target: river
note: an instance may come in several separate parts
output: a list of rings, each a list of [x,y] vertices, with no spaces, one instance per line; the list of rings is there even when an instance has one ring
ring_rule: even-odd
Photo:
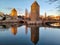
[[[22,25],[20,26],[16,25],[8,26],[2,25],[4,26],[0,26],[0,45],[60,45],[60,28],[47,27],[36,25]]]

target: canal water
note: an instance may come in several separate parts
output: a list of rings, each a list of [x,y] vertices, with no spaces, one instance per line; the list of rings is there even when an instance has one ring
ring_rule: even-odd
[[[0,45],[60,45],[60,28],[46,27],[48,26],[44,27],[46,26],[33,25],[20,25],[22,26],[14,25],[10,26],[6,25],[8,26],[3,25],[1,26],[0,27]]]

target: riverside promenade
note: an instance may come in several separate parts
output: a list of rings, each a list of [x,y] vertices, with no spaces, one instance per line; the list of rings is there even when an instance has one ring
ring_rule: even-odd
[[[41,24],[52,23],[58,23],[59,22],[60,24],[60,20],[45,20],[33,21],[27,20],[23,20],[19,19],[21,20],[8,20],[0,21],[0,25],[1,24],[7,23],[5,24],[10,23],[22,23],[30,25],[37,24]]]

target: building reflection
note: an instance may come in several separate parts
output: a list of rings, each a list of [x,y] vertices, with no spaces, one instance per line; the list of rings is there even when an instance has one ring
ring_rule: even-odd
[[[26,24],[25,28],[25,32],[27,35],[28,31],[28,26]]]
[[[13,25],[11,28],[11,31],[13,35],[16,35],[17,33],[17,26]]]
[[[35,27],[31,27],[31,40],[34,44],[35,45],[36,45],[39,40],[39,27],[33,26]]]

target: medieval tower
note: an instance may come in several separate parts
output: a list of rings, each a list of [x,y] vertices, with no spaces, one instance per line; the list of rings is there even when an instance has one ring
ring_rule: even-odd
[[[38,3],[36,2],[38,1],[34,1],[32,5],[31,6],[31,13],[30,17],[31,21],[38,21],[39,19],[39,11],[40,13],[39,9],[40,7]]]
[[[11,16],[13,19],[17,19],[17,12],[15,8],[13,8],[11,12]]]

